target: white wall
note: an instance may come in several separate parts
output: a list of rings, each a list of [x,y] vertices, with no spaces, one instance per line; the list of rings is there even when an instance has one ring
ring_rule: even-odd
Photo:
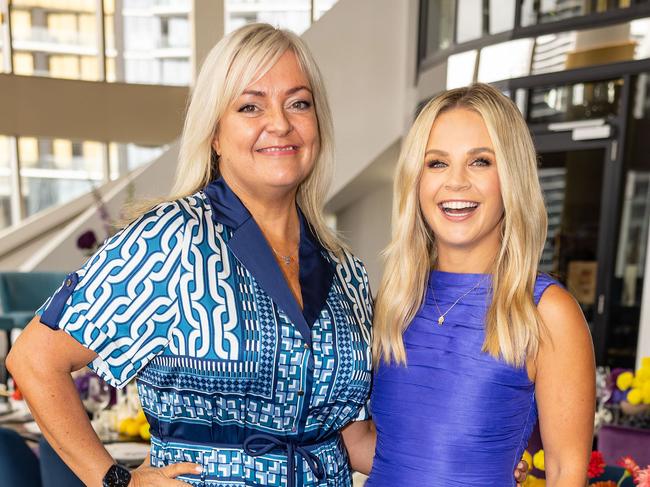
[[[417,37],[417,0],[341,0],[321,19],[302,35],[313,53],[325,79],[335,124],[336,158],[336,173],[331,195],[335,196],[394,142],[400,138],[412,119],[415,93],[414,85]]]
[[[373,294],[377,293],[383,269],[383,262],[380,257],[380,253],[390,241],[390,218],[392,203],[392,183],[384,183],[379,185],[370,193],[363,196],[337,213],[337,227],[353,250],[356,256],[363,261],[367,269]]]
[[[402,138],[412,123],[418,99],[416,72],[419,0],[340,0],[335,6],[303,35],[314,55],[324,77],[333,114],[336,148],[336,165],[335,176],[326,211],[336,214],[338,228],[347,239],[353,252],[364,261],[368,270],[372,288],[376,293],[383,269],[383,263],[379,254],[390,240],[390,219],[392,203],[392,173],[399,151]]]

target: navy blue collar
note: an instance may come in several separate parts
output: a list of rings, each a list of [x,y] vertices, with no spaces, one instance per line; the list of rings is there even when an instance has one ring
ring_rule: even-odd
[[[222,178],[218,178],[207,186],[204,191],[210,202],[213,212],[213,220],[231,228],[233,232],[227,243],[228,247],[237,258],[255,278],[259,284],[275,303],[289,318],[297,328],[305,341],[311,345],[311,326],[318,317],[326,301],[334,275],[334,270],[331,263],[325,256],[325,251],[313,232],[302,212],[298,207],[300,227],[299,261],[300,265],[299,276],[303,305],[302,311],[288,285],[266,239],[249,211]]]

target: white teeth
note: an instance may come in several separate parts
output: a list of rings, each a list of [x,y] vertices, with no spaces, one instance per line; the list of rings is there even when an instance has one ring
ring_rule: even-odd
[[[478,205],[478,203],[469,201],[447,201],[440,204],[445,209],[452,209],[457,210],[471,208],[476,208]]]
[[[260,151],[267,152],[283,152],[292,150],[296,150],[298,148],[295,146],[289,146],[285,147],[273,147],[260,149]]]

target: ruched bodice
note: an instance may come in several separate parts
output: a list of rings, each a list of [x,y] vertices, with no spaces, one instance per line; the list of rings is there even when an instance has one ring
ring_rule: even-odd
[[[522,454],[537,418],[534,385],[529,379],[525,368],[515,368],[480,351],[485,338],[484,321],[490,298],[490,275],[476,274],[460,274],[431,271],[423,305],[404,334],[408,366],[380,364],[375,374],[371,402],[371,411],[377,427],[378,438],[373,466],[367,486],[484,486],[502,487],[515,485],[513,471]],[[541,274],[536,281],[534,298],[537,303],[545,289],[556,282]],[[448,313],[442,326],[438,325],[439,312],[436,303],[444,314],[460,296],[469,291]]]

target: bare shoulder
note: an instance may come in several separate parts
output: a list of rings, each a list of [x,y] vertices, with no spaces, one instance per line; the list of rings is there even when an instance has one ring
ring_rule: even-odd
[[[550,285],[544,293],[538,305],[538,309],[550,338],[550,343],[561,344],[562,348],[580,347],[592,342],[588,326],[581,309],[574,297],[565,289],[557,285]]]

